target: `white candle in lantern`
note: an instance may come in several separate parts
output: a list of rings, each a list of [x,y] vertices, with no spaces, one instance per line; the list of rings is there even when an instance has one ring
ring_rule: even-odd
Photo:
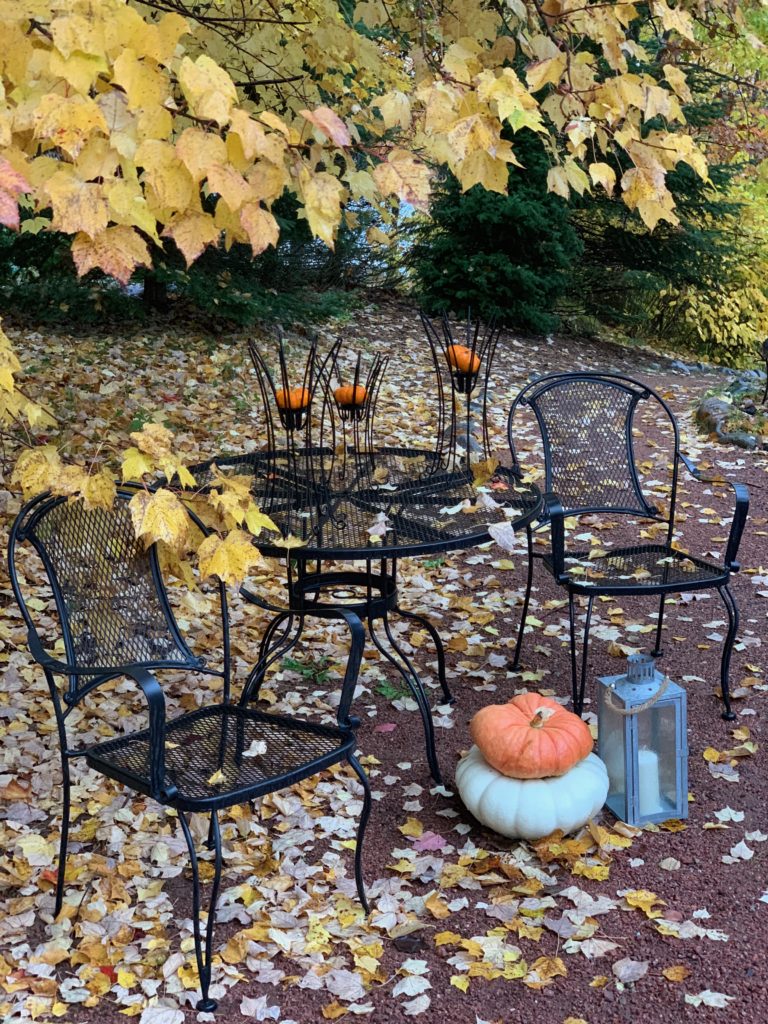
[[[660,785],[658,755],[650,749],[639,749],[638,754],[639,806],[639,812],[641,816],[653,815],[663,810],[660,791]]]

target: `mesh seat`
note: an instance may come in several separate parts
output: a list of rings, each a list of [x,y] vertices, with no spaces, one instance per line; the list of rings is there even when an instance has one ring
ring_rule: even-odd
[[[165,751],[166,783],[174,785],[178,791],[168,803],[185,810],[222,808],[292,784],[346,758],[354,748],[354,737],[347,731],[234,706],[206,707],[167,723]],[[145,730],[102,743],[89,749],[85,759],[91,767],[146,794],[150,793],[150,755],[149,730]]]
[[[583,593],[607,585],[616,590],[641,593],[648,588],[667,587],[674,588],[677,592],[709,586],[716,586],[722,581],[727,581],[728,574],[720,567],[663,545],[643,545],[609,550],[606,554],[591,559],[588,552],[573,552],[566,555],[565,564],[569,588]],[[552,554],[545,554],[542,560],[550,572],[554,572]]]

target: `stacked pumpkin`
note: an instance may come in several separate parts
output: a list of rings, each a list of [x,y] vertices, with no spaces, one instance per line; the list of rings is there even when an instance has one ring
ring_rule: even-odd
[[[560,828],[565,833],[572,832],[584,824],[600,810],[607,796],[609,783],[605,764],[592,752],[593,742],[588,726],[581,718],[550,699],[535,693],[525,693],[502,705],[485,707],[472,718],[470,729],[475,745],[459,763],[456,773],[456,784],[465,805],[480,822],[509,838],[538,839]]]

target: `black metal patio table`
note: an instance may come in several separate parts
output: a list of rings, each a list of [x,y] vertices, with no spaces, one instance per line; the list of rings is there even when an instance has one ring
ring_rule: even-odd
[[[445,702],[453,699],[446,680],[444,648],[435,626],[422,614],[399,606],[397,559],[474,547],[490,540],[489,525],[504,524],[514,531],[525,527],[541,513],[540,489],[505,467],[487,461],[473,471],[459,462],[447,468],[443,452],[416,447],[388,446],[372,448],[364,444],[333,448],[323,445],[269,449],[242,456],[221,456],[195,470],[199,484],[211,481],[214,462],[221,471],[252,475],[252,495],[278,526],[283,538],[264,532],[255,542],[264,555],[285,558],[288,601],[283,609],[269,604],[247,587],[242,591],[245,598],[276,613],[263,637],[256,671],[256,687],[268,668],[292,649],[302,633],[305,613],[331,617],[338,606],[354,611],[366,622],[372,643],[401,675],[418,706],[423,723],[429,767],[436,782],[441,782],[430,705],[417,669],[392,632],[390,617],[392,612],[418,622],[430,636],[436,649],[439,682]],[[340,568],[328,563],[364,563]]]

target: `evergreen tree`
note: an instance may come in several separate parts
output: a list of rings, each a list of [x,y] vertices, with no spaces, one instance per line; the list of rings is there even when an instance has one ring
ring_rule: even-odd
[[[515,153],[523,167],[509,166],[509,195],[500,195],[476,186],[462,194],[456,177],[448,176],[432,202],[430,222],[419,226],[416,242],[406,260],[415,272],[420,300],[429,312],[453,311],[462,316],[468,308],[485,319],[494,317],[506,325],[543,334],[557,326],[553,305],[569,284],[572,264],[580,256],[581,244],[569,220],[568,205],[559,197],[547,191],[546,181],[549,162],[540,138],[526,128],[514,136]]]

